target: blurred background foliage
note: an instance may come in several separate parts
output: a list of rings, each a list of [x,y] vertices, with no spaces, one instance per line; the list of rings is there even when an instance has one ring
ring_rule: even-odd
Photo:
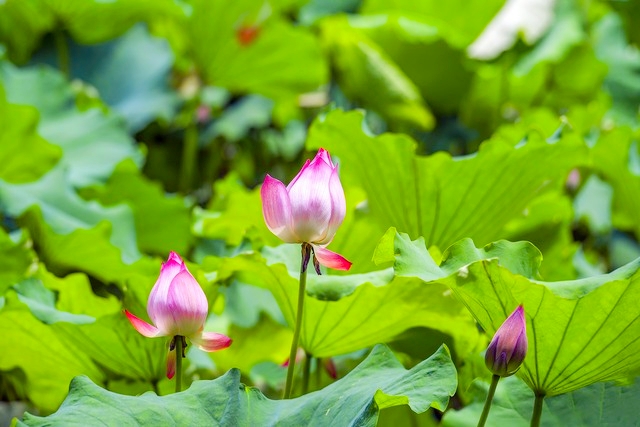
[[[0,354],[0,394],[6,411],[50,413],[59,406],[74,375],[84,374],[105,388],[128,394],[172,389],[164,375],[164,342],[140,338],[120,313],[123,306],[141,315],[162,261],[172,249],[184,256],[209,297],[213,312],[209,327],[233,336],[233,347],[211,355],[190,351],[189,378],[214,378],[232,367],[240,367],[244,381],[273,394],[282,384],[290,336],[287,296],[295,295],[296,247],[282,246],[263,224],[258,188],[266,173],[288,182],[317,147],[327,148],[338,162],[348,203],[347,218],[330,247],[355,262],[351,273],[312,279],[310,310],[344,323],[325,322],[302,338],[305,348],[318,358],[333,357],[341,376],[363,358],[361,350],[385,340],[408,365],[414,365],[447,342],[459,369],[459,387],[452,406],[478,405],[472,380],[484,374],[480,353],[487,341],[463,306],[439,287],[425,288],[420,280],[394,276],[391,259],[381,256],[386,229],[393,226],[414,240],[422,236],[434,260],[459,239],[470,237],[478,247],[500,239],[532,241],[543,254],[539,275],[546,280],[569,280],[608,272],[640,256],[640,149],[638,145],[640,93],[640,6],[633,0],[457,0],[448,2],[396,0],[112,0],[6,0],[0,3],[0,325],[5,348]],[[409,415],[399,410],[379,421],[414,417],[413,422],[432,426],[440,417]],[[347,317],[339,307],[343,297],[361,300]],[[386,330],[367,321],[374,313],[389,324]],[[334,380],[319,368],[317,387]],[[402,304],[384,306],[390,295]]]

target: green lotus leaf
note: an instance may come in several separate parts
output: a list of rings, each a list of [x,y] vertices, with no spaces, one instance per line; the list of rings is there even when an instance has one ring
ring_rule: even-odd
[[[105,185],[91,188],[82,192],[83,196],[97,200],[106,207],[129,206],[133,214],[137,244],[140,249],[146,253],[157,254],[164,257],[171,251],[186,253],[192,240],[190,231],[191,223],[190,207],[188,202],[183,198],[176,195],[167,195],[159,184],[147,179],[131,160],[126,160],[117,166]],[[162,233],[157,232],[162,229]]]
[[[437,28],[444,33],[449,41],[457,46],[464,48],[473,42],[481,33],[506,2],[502,0],[494,0],[488,1],[474,0],[470,1],[460,0],[451,1],[444,4],[435,0],[428,0],[417,2],[409,0],[396,0],[392,1],[380,0],[365,0],[360,11],[364,14],[372,14],[393,13],[405,16],[412,19],[420,19]]]
[[[540,253],[528,242],[497,242],[477,251],[469,239],[457,243],[446,250],[441,265],[437,266],[420,241],[410,242],[406,235],[395,237],[396,274],[420,277],[426,282],[434,280],[438,283],[447,284],[474,316],[485,331],[491,336],[520,303],[525,307],[529,348],[523,365],[517,374],[537,393],[549,396],[567,393],[600,381],[622,380],[635,373],[640,366],[640,309],[635,302],[640,296],[640,260],[636,260],[609,274],[572,281],[542,282],[533,279],[540,262]],[[441,278],[442,272],[454,273]]]
[[[44,8],[43,0],[26,0],[24,1],[17,1],[3,2],[0,6],[0,39],[6,46],[8,51],[8,55],[14,62],[19,63],[27,62],[32,51],[36,49],[41,40],[42,35],[51,29],[55,24],[55,17],[49,8]]]
[[[43,323],[34,316],[26,305],[19,301],[18,296],[10,292],[7,296],[5,305],[0,310],[0,328],[3,332],[3,339],[10,343],[10,351],[5,351],[0,354],[0,370],[5,372],[14,369],[19,369],[24,373],[25,381],[19,385],[25,391],[26,397],[45,413],[52,412],[60,405],[68,391],[68,385],[72,378],[78,375],[87,375],[95,381],[102,381],[104,377],[103,373],[81,349],[80,343],[71,343],[61,340],[51,327]]]
[[[325,147],[340,164],[341,181],[345,187],[357,186],[365,190],[368,212],[367,218],[385,229],[392,225],[413,237],[424,236],[427,245],[445,248],[466,236],[483,245],[506,236],[505,224],[521,215],[526,206],[542,193],[556,188],[572,167],[586,162],[586,148],[581,140],[571,133],[554,142],[546,142],[535,132],[529,133],[528,142],[517,145],[518,140],[505,141],[500,138],[485,141],[477,154],[453,158],[447,153],[439,152],[427,157],[415,155],[415,142],[407,136],[398,134],[385,134],[375,137],[363,131],[363,115],[359,112],[346,112],[335,110],[316,120],[310,129],[307,148]],[[339,250],[343,236],[336,234],[334,250]],[[374,243],[370,237],[368,247],[360,250],[373,249]]]
[[[3,2],[0,6],[0,39],[8,45],[10,58],[18,63],[25,63],[32,52],[39,44],[46,32],[66,30],[78,42],[87,44],[100,43],[116,37],[122,34],[137,22],[144,21],[151,23],[168,19],[180,19],[185,13],[178,3],[171,0],[119,0],[106,2],[98,0],[21,0]]]
[[[638,111],[637,106],[639,101],[640,81],[637,70],[640,65],[640,52],[636,45],[628,43],[621,20],[625,18],[615,13],[608,13],[595,23],[593,29],[594,47],[597,57],[608,66],[608,72],[605,79],[605,88],[612,95],[614,102],[611,116],[617,121],[634,126],[638,124]],[[630,28],[637,27],[631,24]]]
[[[285,400],[269,400],[259,390],[240,383],[240,371],[233,369],[220,378],[210,381],[196,381],[185,392],[159,397],[151,392],[136,397],[119,395],[100,388],[84,376],[73,379],[67,399],[56,413],[47,417],[39,417],[27,414],[17,425],[37,426],[42,425],[55,426],[85,424],[89,419],[106,420],[119,425],[145,425],[149,424],[230,425],[246,426],[257,425],[350,425],[375,426],[381,409],[398,405],[409,405],[414,412],[423,412],[432,407],[443,411],[456,388],[456,372],[446,347],[442,347],[431,357],[409,370],[404,369],[388,348],[378,345],[360,365],[346,376],[321,390],[298,398]]]
[[[205,210],[196,209],[193,230],[197,236],[212,239],[222,239],[231,245],[236,246],[240,244],[244,238],[248,238],[273,245],[279,244],[280,240],[268,230],[264,222],[259,189],[249,191],[240,181],[237,174],[231,174],[214,184],[214,196]]]
[[[47,142],[37,133],[38,113],[36,109],[32,107],[11,104],[5,99],[4,90],[0,82],[0,130],[0,145],[2,149],[0,153],[0,179],[13,184],[20,184],[35,181],[52,168],[59,160],[63,151],[58,147]]]
[[[8,101],[14,104],[29,105],[37,108],[40,114],[37,132],[49,142],[62,148],[62,156],[60,163],[66,170],[69,181],[75,188],[103,182],[108,178],[117,164],[126,159],[132,159],[139,165],[142,161],[141,153],[136,149],[132,139],[128,134],[124,122],[115,114],[96,108],[81,111],[75,104],[75,97],[72,87],[61,73],[51,68],[40,66],[19,69],[5,62],[0,62],[0,81],[4,86]]]
[[[640,383],[636,381],[633,385],[622,386],[611,383],[599,383],[559,396],[549,397],[544,400],[541,421],[541,427],[560,427],[569,425],[573,427],[632,426],[637,424],[637,415],[635,404],[640,396]],[[533,409],[534,394],[517,376],[500,380],[486,425],[490,427],[506,426],[523,427],[529,426]],[[442,427],[471,427],[476,426],[484,405],[488,385],[475,382],[472,386],[475,396],[473,402],[461,410],[447,412],[442,421]]]
[[[528,325],[529,347],[528,354],[518,375],[536,392],[551,395],[566,393],[597,382],[623,379],[640,367],[640,310],[635,303],[640,296],[640,261],[635,261],[607,275],[567,282],[536,282],[513,274],[493,261],[484,261],[468,266],[467,270],[448,280],[454,290],[488,333],[492,334],[519,303],[524,305]]]
[[[417,278],[399,278],[392,280],[392,272],[388,269],[371,273],[316,277],[311,273],[308,279],[309,295],[306,299],[299,346],[315,357],[330,357],[351,352],[389,341],[399,334],[413,327],[425,327],[436,330],[453,337],[456,351],[468,348],[477,348],[480,337],[472,319],[461,304],[453,296],[444,285],[427,287]],[[232,258],[205,258],[203,265],[204,271],[217,270],[216,280],[223,282],[234,279],[241,282],[268,289],[274,296],[287,324],[294,326],[298,287],[297,273],[292,273],[283,262],[282,257],[274,258],[273,254],[267,255],[273,264],[269,266],[262,257],[256,254],[242,254]]]
[[[28,210],[20,219],[20,223],[28,229],[37,243],[39,248],[38,254],[49,270],[59,275],[65,275],[71,272],[82,271],[106,283],[114,283],[123,288],[129,284],[150,283],[147,288],[138,286],[133,288],[136,292],[147,293],[141,300],[146,300],[150,288],[157,277],[159,262],[147,257],[140,258],[134,262],[126,261],[121,250],[112,243],[113,227],[107,219],[101,220],[92,226],[79,228],[67,233],[59,233],[55,231],[44,221],[40,210],[36,208]]]
[[[33,212],[37,210],[40,221],[46,221],[46,227],[54,233],[61,235],[66,235],[78,230],[86,230],[94,227],[102,222],[107,223],[110,229],[105,244],[112,244],[115,251],[121,251],[123,261],[130,262],[138,260],[140,256],[135,239],[136,237],[132,213],[128,206],[122,205],[106,208],[95,202],[88,202],[80,198],[69,185],[62,167],[57,167],[39,181],[27,184],[13,185],[0,180],[0,198],[8,214],[17,217],[28,211]],[[36,240],[44,236],[35,231],[35,222],[26,220],[31,226],[32,237]]]
[[[613,188],[613,204],[610,208],[613,225],[620,229],[632,231],[640,237],[640,227],[636,218],[636,209],[640,209],[640,201],[635,197],[636,191],[640,191],[640,151],[631,130],[627,128],[616,128],[608,132],[602,134],[591,152],[593,168],[604,176],[606,180]]]
[[[473,74],[473,67],[464,50],[449,43],[446,37],[447,31],[429,24],[427,18],[421,19],[415,16],[409,17],[400,13],[390,13],[383,15],[354,15],[349,17],[349,25],[365,35],[383,51],[416,86],[427,105],[439,116],[456,114],[469,89]],[[437,63],[439,66],[425,66],[426,63]]]
[[[261,315],[257,323],[251,327],[245,328],[232,325],[226,332],[233,340],[233,344],[223,351],[208,354],[214,360],[217,368],[224,371],[234,367],[240,369],[243,375],[249,375],[252,367],[259,363],[267,361],[280,365],[289,357],[290,346],[293,333],[289,328],[274,321],[269,316]]]
[[[23,233],[18,241],[14,241],[4,230],[0,228],[0,258],[0,296],[4,295],[5,291],[15,284],[29,276],[32,267],[36,261],[36,256],[34,251],[30,248],[26,233]]]
[[[83,356],[89,358],[104,370],[110,379],[124,378],[130,381],[135,380],[146,382],[149,390],[162,379],[166,377],[166,359],[168,347],[168,338],[149,339],[139,334],[131,325],[120,309],[115,312],[101,317],[90,324],[80,325],[68,323],[55,323],[52,327],[59,339],[82,348]]]
[[[435,124],[435,120],[420,94],[420,90],[393,60],[392,57],[361,31],[352,27],[344,15],[326,19],[321,22],[322,39],[337,72],[337,80],[342,90],[351,99],[379,113],[395,128],[403,129],[409,126],[424,130],[432,129]]]
[[[573,239],[572,230],[574,218],[574,212],[570,198],[566,195],[559,192],[549,192],[539,196],[528,206],[526,214],[509,222],[505,227],[506,239],[512,241],[528,241],[534,244],[544,255],[539,271],[542,278],[546,280],[563,280],[576,278],[576,269],[573,264],[573,258],[579,245]]]
[[[121,311],[121,304],[114,295],[99,296],[94,293],[88,276],[82,273],[73,273],[61,278],[45,270],[44,266],[40,265],[35,278],[43,283],[46,288],[54,292],[56,296],[55,306],[57,310],[77,314],[87,315],[95,318]]]
[[[258,93],[274,100],[289,109],[297,107],[297,96],[303,93],[316,90],[327,81],[328,70],[317,40],[307,28],[294,26],[281,17],[281,11],[259,0],[240,0],[231,4],[221,1],[196,0],[192,2],[193,9],[185,30],[190,39],[193,54],[207,81],[236,93]]]
[[[89,84],[92,90],[97,90],[101,100],[126,121],[127,129],[132,133],[139,132],[156,119],[169,120],[173,118],[179,102],[177,93],[169,87],[169,78],[175,59],[166,40],[153,37],[143,25],[137,25],[120,37],[112,41],[95,45],[84,45],[69,41],[69,76],[71,80],[79,79]],[[57,68],[59,59],[54,44],[45,46],[32,57],[31,63],[45,63]]]
[[[28,278],[17,284],[12,288],[16,291],[18,299],[27,306],[33,315],[39,320],[46,324],[50,324],[58,322],[67,322],[75,324],[85,324],[92,323],[95,319],[91,316],[80,314],[70,313],[56,309],[56,294],[51,290],[46,288],[40,280],[33,278]]]

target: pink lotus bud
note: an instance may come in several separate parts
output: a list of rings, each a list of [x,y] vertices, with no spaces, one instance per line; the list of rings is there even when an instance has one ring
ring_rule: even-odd
[[[516,309],[504,322],[496,332],[486,351],[485,358],[485,362],[487,367],[493,374],[505,377],[512,375],[519,369],[526,355],[528,344],[526,332],[526,324],[523,306],[519,305]]]
[[[330,268],[348,270],[352,264],[343,257],[325,248],[332,240],[346,213],[346,202],[338,174],[338,168],[333,163],[328,152],[321,148],[312,161],[307,160],[305,165],[286,188],[282,182],[268,175],[265,178],[261,191],[264,218],[267,226],[274,234],[287,243],[310,243],[313,247],[315,256],[320,263]]]
[[[202,104],[197,107],[196,112],[196,119],[198,123],[204,123],[208,121],[210,119],[211,115],[211,109],[212,108],[207,105]]]
[[[163,335],[172,336],[178,335],[189,336],[201,330],[207,317],[208,309],[208,302],[206,296],[198,283],[188,270],[180,257],[172,251],[167,261],[162,266],[160,275],[149,296],[147,310],[150,318]]]
[[[127,317],[138,332],[147,337],[176,336],[180,335],[188,338],[200,348],[209,352],[226,348],[231,344],[231,339],[224,335],[211,332],[202,332],[208,313],[208,301],[201,287],[191,274],[178,254],[171,252],[167,261],[162,266],[160,274],[150,294],[147,309],[148,314],[154,325],[148,323],[125,310]],[[171,378],[175,369],[175,356],[170,349],[168,361],[168,377]]]
[[[299,347],[300,348],[297,348],[295,360],[296,364],[300,363],[301,362],[305,359],[306,355],[306,354],[303,348]],[[280,366],[284,367],[288,367],[290,362],[289,358],[287,358],[283,364]]]
[[[323,359],[323,364],[326,371],[330,377],[334,380],[338,378],[338,374],[336,365],[332,358],[325,358],[327,359]]]
[[[322,365],[329,376],[333,379],[337,379],[338,375],[337,368],[332,358],[326,358],[322,360]],[[299,347],[297,350],[295,360],[296,364],[300,363],[307,357],[306,353],[303,348]],[[288,367],[290,362],[288,357],[281,366],[284,367]],[[315,369],[319,369],[319,365],[318,367]]]
[[[248,46],[252,44],[260,33],[260,27],[253,25],[244,25],[237,30],[236,31],[236,38],[242,46]]]

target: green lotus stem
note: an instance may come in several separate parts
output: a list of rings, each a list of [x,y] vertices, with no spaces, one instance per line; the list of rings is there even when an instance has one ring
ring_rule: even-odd
[[[306,353],[306,355],[304,363],[303,375],[302,392],[303,395],[307,393],[309,388],[309,385],[310,373],[312,356],[308,353]]]
[[[182,364],[184,344],[184,337],[177,335],[175,338],[175,347],[174,351],[176,351],[176,386],[175,391],[176,393],[181,391],[182,373]]]
[[[530,427],[539,427],[541,419],[544,397],[545,399],[545,394],[536,392],[532,417]]]
[[[322,363],[322,359],[320,358],[315,358],[316,364],[315,363],[316,369],[316,388],[319,389],[321,388],[322,379],[321,376],[321,370],[320,368]]]
[[[297,310],[295,327],[290,352],[285,388],[283,397],[286,399],[290,398],[291,394],[298,345],[303,315],[304,301],[306,290],[307,267],[311,250],[311,246],[306,243],[302,243],[302,258],[299,282],[299,288]]]
[[[223,149],[223,139],[220,137],[215,137],[209,144],[207,148],[207,160],[204,166],[204,169],[202,173],[204,182],[208,184],[213,184],[213,183],[219,175],[222,162],[222,158],[221,153]]]
[[[180,180],[179,185],[180,189],[183,193],[187,193],[192,188],[197,159],[198,145],[198,131],[195,123],[191,123],[185,130],[183,145]]]
[[[57,28],[54,32],[54,38],[56,49],[58,64],[60,71],[65,75],[68,79],[70,75],[70,56],[69,51],[68,44],[63,31],[61,28]]]
[[[477,425],[478,427],[482,427],[485,425],[491,406],[494,395],[499,381],[501,377],[494,374],[492,377],[492,381],[489,390],[485,403],[482,413]]]

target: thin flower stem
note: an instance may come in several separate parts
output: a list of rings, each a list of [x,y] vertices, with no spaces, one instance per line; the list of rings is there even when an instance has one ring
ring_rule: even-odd
[[[321,373],[322,359],[320,358],[315,358],[316,363],[315,367],[316,371],[316,389],[320,389],[322,384]]]
[[[190,123],[185,130],[184,133],[180,179],[179,181],[180,189],[183,193],[186,193],[192,189],[196,167],[198,148],[198,131],[196,123]]]
[[[311,365],[312,356],[308,353],[306,353],[306,355],[304,363],[303,374],[302,393],[303,395],[307,393],[309,388],[310,371]]]
[[[310,246],[304,242],[302,245],[302,258],[299,283],[298,303],[297,307],[296,322],[291,347],[284,394],[284,399],[290,399],[293,382],[293,377],[296,361],[296,357],[303,315],[304,299],[306,291],[307,265],[309,260]]]
[[[177,335],[175,338],[175,347],[174,351],[176,351],[176,374],[175,372],[176,380],[176,386],[175,391],[176,393],[181,391],[182,375],[182,364],[184,344],[184,337]]]
[[[538,427],[540,424],[543,406],[543,402],[546,395],[540,393],[536,393],[535,397],[534,406],[530,427]]]
[[[483,427],[487,419],[495,392],[499,381],[501,376],[493,374],[492,380],[482,413],[477,425],[479,427]]]
[[[70,57],[68,45],[64,32],[59,26],[58,28],[54,30],[54,38],[56,49],[59,70],[65,75],[68,79],[70,75]]]

